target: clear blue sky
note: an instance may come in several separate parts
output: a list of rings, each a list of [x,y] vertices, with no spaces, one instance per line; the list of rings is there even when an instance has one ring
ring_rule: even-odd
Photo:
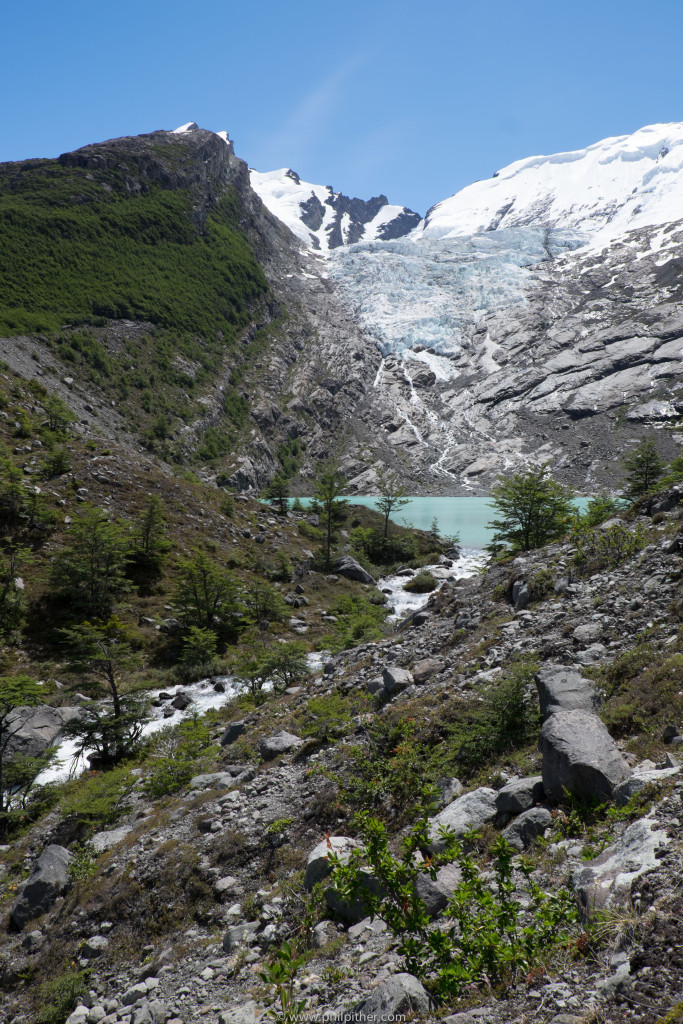
[[[174,127],[190,119],[211,130],[229,130],[238,155],[261,171],[290,165],[305,179],[365,198],[385,191],[389,198],[424,213],[430,205],[517,158],[575,148],[655,122],[683,120],[682,58],[683,4],[680,0],[573,0],[349,0],[337,4],[308,0],[120,0],[109,4],[80,0],[5,4],[2,21],[0,161],[55,155],[101,139]]]

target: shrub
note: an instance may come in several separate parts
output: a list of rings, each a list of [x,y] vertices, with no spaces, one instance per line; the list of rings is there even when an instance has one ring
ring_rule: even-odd
[[[408,592],[420,594],[428,593],[436,589],[438,585],[437,579],[428,571],[423,570],[418,573],[404,585],[403,589]]]
[[[511,863],[515,852],[501,836],[493,846],[491,871],[481,872],[472,856],[449,830],[441,830],[442,852],[423,858],[421,852],[430,848],[429,819],[421,818],[403,841],[399,857],[390,852],[386,828],[377,820],[363,814],[358,820],[365,847],[352,852],[346,865],[330,851],[329,860],[333,866],[332,883],[345,900],[363,899],[371,915],[383,918],[395,936],[407,971],[422,980],[440,1001],[460,995],[467,986],[506,989],[533,968],[553,947],[566,942],[578,916],[573,898],[564,888],[553,894],[545,892],[531,878],[532,868],[523,862]],[[462,874],[438,925],[434,927],[416,888],[420,875],[435,879],[440,866],[455,863]],[[464,838],[470,846],[475,837],[471,835]],[[373,879],[372,887],[368,883],[368,870]]]
[[[219,752],[219,748],[212,744],[210,730],[203,722],[193,719],[181,723],[174,728],[161,730],[155,738],[151,757],[152,769],[145,782],[145,792],[150,796],[156,798],[178,791],[195,775],[200,774],[203,769],[213,761]]]

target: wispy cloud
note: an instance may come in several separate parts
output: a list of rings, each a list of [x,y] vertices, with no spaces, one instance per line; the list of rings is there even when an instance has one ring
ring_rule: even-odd
[[[369,57],[368,53],[359,53],[349,58],[320,81],[296,104],[276,131],[262,140],[259,158],[264,164],[282,163],[283,159],[292,164],[304,162],[310,153],[317,147],[328,131],[334,124],[336,115],[346,95],[348,84],[353,76]]]

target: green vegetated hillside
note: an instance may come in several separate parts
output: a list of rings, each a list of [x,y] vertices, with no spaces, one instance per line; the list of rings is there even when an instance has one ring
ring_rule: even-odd
[[[229,189],[217,201],[200,230],[191,217],[197,190],[189,184],[173,189],[148,179],[138,193],[131,194],[120,171],[66,166],[55,159],[0,165],[0,331],[8,334],[54,331],[66,324],[90,323],[96,318],[139,319],[208,339],[221,331],[229,344],[238,329],[248,323],[256,302],[267,290],[265,278],[244,235],[236,227],[236,196]]]

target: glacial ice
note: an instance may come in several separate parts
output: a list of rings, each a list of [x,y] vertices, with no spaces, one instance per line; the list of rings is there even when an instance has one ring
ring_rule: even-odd
[[[338,283],[354,317],[369,337],[373,338],[383,355],[401,354],[420,346],[441,358],[435,363],[423,352],[411,353],[429,364],[438,378],[443,380],[458,374],[447,370],[447,359],[460,353],[465,329],[479,315],[523,302],[526,288],[531,279],[530,267],[582,244],[584,237],[572,231],[548,231],[541,228],[523,227],[470,236],[438,240],[421,237],[415,232],[410,238],[386,242],[363,242],[336,250],[329,255],[328,270],[330,278]]]

